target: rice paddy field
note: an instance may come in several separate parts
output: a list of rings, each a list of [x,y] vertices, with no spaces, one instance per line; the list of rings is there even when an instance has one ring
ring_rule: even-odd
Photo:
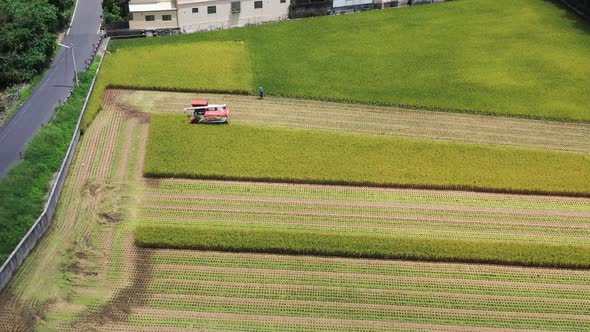
[[[428,239],[494,241],[501,243],[569,246],[585,246],[590,236],[590,200],[585,198],[403,189],[185,179],[144,179],[143,170],[152,111],[168,109],[189,95],[161,93],[153,108],[139,106],[143,92],[108,90],[104,101],[106,105],[86,132],[72,167],[52,229],[0,296],[0,330],[13,331],[179,331],[202,330],[263,331],[491,331],[543,330],[550,331],[587,331],[590,327],[590,270],[583,269],[375,259],[139,247],[134,244],[138,227],[158,225],[266,230],[276,229],[334,234],[392,234]]]
[[[571,195],[585,196],[590,190],[590,159],[582,153],[565,152],[459,143],[437,142],[416,139],[398,138],[375,135],[341,133],[339,129],[324,131],[246,125],[235,123],[231,126],[186,127],[186,118],[180,114],[154,114],[151,122],[144,174],[151,177],[178,177],[280,182],[357,185],[396,187],[450,189]]]
[[[385,105],[402,105],[421,108],[589,122],[590,86],[590,25],[569,12],[554,1],[530,0],[457,0],[425,6],[416,6],[348,15],[289,21],[276,24],[185,35],[169,38],[125,40],[111,43],[115,59],[118,52],[134,52],[150,47],[155,54],[169,45],[185,46],[183,53],[199,53],[199,41],[244,42],[252,69],[252,82],[243,88],[253,94],[260,85],[271,95]],[[145,78],[123,75],[112,80],[125,79],[129,84]],[[174,70],[162,61],[154,71],[161,72]],[[177,72],[180,78],[200,69],[197,64],[193,70]],[[131,64],[132,59],[121,56],[120,61]],[[194,80],[195,90],[200,88],[199,80]],[[210,63],[214,64],[221,59],[213,59]]]
[[[590,331],[590,112],[589,26],[549,0],[459,0],[438,4],[320,18],[174,37],[112,42],[85,119],[81,138],[51,227],[0,296],[0,331],[172,331]],[[453,187],[439,187],[431,177],[424,183],[388,186],[363,180],[363,173],[323,168],[341,163],[353,170],[371,164],[383,167],[377,174],[383,180],[409,145],[416,160],[404,162],[403,177],[421,171],[417,161],[429,161],[464,181]],[[231,106],[230,126],[189,126],[184,108],[196,97]],[[296,137],[283,133],[301,133],[316,138],[305,143],[319,151],[323,144],[340,152],[354,151],[363,158],[302,159]],[[243,168],[272,170],[278,156],[288,161],[281,165],[299,180],[291,182],[258,174],[258,178],[244,176]],[[359,151],[377,142],[390,153],[370,160]],[[477,186],[479,179],[464,176],[483,175],[506,186]],[[307,181],[314,172],[347,181]],[[261,100],[249,95],[262,84],[269,95]],[[264,151],[265,142],[285,143],[280,151]],[[530,181],[547,188],[523,187],[521,181]],[[209,176],[230,168],[231,176]],[[521,171],[499,172],[517,164]],[[174,157],[161,163],[166,149]],[[295,169],[301,160],[306,164],[298,175]],[[161,124],[171,118],[172,130]],[[446,158],[453,153],[465,159]]]

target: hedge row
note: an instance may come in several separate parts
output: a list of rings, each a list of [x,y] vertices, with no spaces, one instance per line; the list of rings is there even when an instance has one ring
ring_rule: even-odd
[[[50,181],[55,173],[59,170],[66,153],[98,65],[98,58],[91,66],[88,71],[80,75],[80,85],[73,89],[72,95],[64,105],[58,107],[54,117],[29,143],[21,161],[14,166],[5,177],[0,179],[0,264],[4,262],[43,210],[47,193],[50,188]]]
[[[203,226],[162,225],[141,225],[136,229],[135,243],[141,247],[210,250],[225,251],[314,255],[364,258],[420,260],[450,262],[482,263],[527,266],[573,268],[590,268],[590,246],[549,245],[503,242],[429,239],[370,235],[274,230],[246,230],[239,228],[214,228]]]

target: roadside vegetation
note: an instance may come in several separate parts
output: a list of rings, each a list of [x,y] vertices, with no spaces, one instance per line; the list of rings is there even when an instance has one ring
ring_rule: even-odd
[[[110,54],[105,58],[101,74],[97,81],[96,86],[81,128],[86,129],[92,121],[101,107],[102,98],[107,87],[130,88],[153,90],[222,92],[245,94],[252,85],[252,78],[251,67],[245,44],[234,42],[208,42],[204,43],[193,43],[178,45],[164,45],[155,49],[150,46],[116,51]]]
[[[29,143],[21,161],[12,168],[6,176],[0,179],[0,262],[4,262],[43,210],[47,193],[50,188],[50,182],[55,173],[59,170],[71,140],[73,133],[98,65],[98,60],[91,65],[88,71],[80,75],[80,85],[74,88],[71,96],[66,103],[58,107],[54,117]]]
[[[154,114],[151,121],[144,174],[151,177],[185,177],[189,178],[356,185],[495,191],[590,195],[590,161],[585,154],[471,144],[439,142],[434,141],[287,128],[277,128],[232,124],[228,126],[188,126],[184,115],[172,114]]]
[[[0,43],[0,89],[4,89],[9,86],[30,81],[36,76],[42,73],[48,66],[54,54],[57,33],[67,25],[70,13],[68,9],[73,6],[74,0],[29,0],[25,1],[15,0],[0,0]]]
[[[136,61],[133,66],[149,66],[155,72],[165,72],[180,79],[189,75],[178,66],[176,73],[161,52],[172,45],[177,45],[183,57],[191,54],[189,46],[198,41],[243,41],[247,46],[253,69],[253,82],[243,89],[252,92],[261,85],[272,95],[377,104],[398,105],[439,110],[448,110],[574,121],[590,121],[590,91],[590,25],[552,1],[523,0],[516,3],[510,0],[461,0],[438,4],[303,20],[228,30],[169,37],[114,41],[111,50],[134,52],[146,46],[154,53],[147,64]],[[137,78],[144,80],[149,74],[129,76],[122,72],[118,76],[132,86]],[[151,85],[166,88],[166,81],[153,79]],[[186,59],[187,66],[199,67],[202,63]],[[200,89],[196,79],[193,86],[179,85],[184,88]],[[105,77],[105,85],[116,79],[114,75]],[[224,82],[232,82],[229,76]]]
[[[103,0],[102,2],[103,14],[104,20],[107,24],[120,22],[124,22],[128,20],[128,6],[129,0]]]

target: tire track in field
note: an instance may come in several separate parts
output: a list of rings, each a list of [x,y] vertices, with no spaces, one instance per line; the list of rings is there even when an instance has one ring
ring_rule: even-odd
[[[212,103],[227,103],[232,111],[231,122],[260,125],[283,126],[392,136],[490,144],[575,152],[590,153],[590,124],[582,123],[566,123],[554,121],[523,119],[495,116],[488,116],[457,113],[436,112],[364,105],[277,98],[266,98],[260,101],[251,96],[212,94],[175,93],[117,90],[115,93],[117,100],[143,106],[148,112],[176,112],[181,113],[191,100],[197,97],[207,99]]]

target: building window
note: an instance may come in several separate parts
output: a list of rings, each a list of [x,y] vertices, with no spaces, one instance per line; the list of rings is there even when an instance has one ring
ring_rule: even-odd
[[[197,7],[193,8],[192,9],[192,13],[198,13],[199,11]]]
[[[263,8],[263,1],[255,1],[254,4],[254,8],[256,9]]]
[[[215,14],[216,12],[216,6],[208,6],[207,9],[207,13],[210,14]]]
[[[171,15],[162,15],[162,20],[165,21],[171,21],[172,19]]]
[[[155,16],[153,15],[146,15],[145,18],[146,21],[155,21]]]
[[[236,13],[240,13],[241,7],[241,3],[238,1],[233,1],[231,4],[231,12],[232,14]]]
[[[286,3],[286,0],[280,0],[280,3]]]

